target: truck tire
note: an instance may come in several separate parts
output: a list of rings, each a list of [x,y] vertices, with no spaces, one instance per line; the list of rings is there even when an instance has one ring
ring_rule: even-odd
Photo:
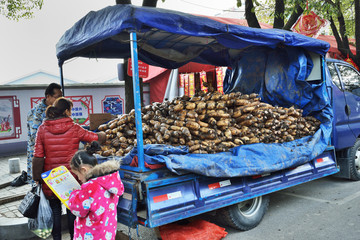
[[[269,195],[264,195],[238,203],[238,204],[233,205],[223,208],[220,212],[221,216],[220,216],[225,224],[233,228],[244,231],[249,230],[256,227],[260,223],[268,208],[269,204]]]
[[[349,163],[350,179],[358,181],[359,179],[360,181],[360,138],[359,140],[358,138],[353,147],[349,148],[349,149],[347,152],[347,156]]]

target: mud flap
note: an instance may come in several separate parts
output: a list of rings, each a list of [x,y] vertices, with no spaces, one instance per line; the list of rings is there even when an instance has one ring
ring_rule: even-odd
[[[125,190],[122,196],[120,197],[117,208],[117,214],[118,222],[123,224],[129,227],[134,228],[138,225],[137,208],[137,196],[136,181],[132,180],[123,179],[122,181],[124,185]]]

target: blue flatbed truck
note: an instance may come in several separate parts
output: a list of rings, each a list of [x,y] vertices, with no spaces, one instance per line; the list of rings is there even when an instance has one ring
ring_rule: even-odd
[[[224,24],[205,18],[168,10],[127,5],[118,5],[108,7],[96,12],[90,12],[65,33],[57,44],[57,53],[62,81],[62,66],[65,61],[74,57],[117,58],[133,58],[133,89],[134,93],[138,167],[123,165],[119,171],[125,187],[125,192],[118,205],[118,222],[134,228],[140,224],[152,228],[207,212],[217,210],[225,224],[240,230],[248,230],[258,225],[267,210],[269,202],[268,194],[283,189],[334,174],[354,180],[360,180],[359,162],[360,128],[357,122],[359,98],[354,87],[345,86],[353,81],[341,73],[342,65],[354,72],[354,77],[359,78],[359,73],[351,66],[344,62],[324,59],[330,44],[293,33],[274,29],[266,30]],[[320,129],[311,137],[301,140],[295,140],[293,145],[271,144],[254,144],[235,150],[239,154],[224,156],[237,164],[242,161],[249,165],[251,161],[255,163],[255,167],[237,169],[231,167],[223,157],[214,160],[222,163],[231,174],[210,174],[194,171],[191,167],[176,169],[185,171],[174,171],[174,165],[154,170],[145,167],[145,162],[142,127],[139,75],[137,63],[138,59],[150,64],[168,68],[177,68],[191,61],[219,66],[230,66],[231,70],[225,79],[224,88],[228,93],[234,91],[258,92],[267,103],[288,107],[294,105],[305,110],[304,114],[312,115],[322,121]],[[205,155],[189,165],[196,165],[210,156]],[[183,163],[189,163],[193,158],[184,158]],[[205,169],[215,167],[205,164]],[[172,156],[174,161],[178,156]]]

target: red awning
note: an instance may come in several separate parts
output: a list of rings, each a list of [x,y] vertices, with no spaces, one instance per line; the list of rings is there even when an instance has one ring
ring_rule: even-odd
[[[329,52],[334,53],[341,55],[342,55],[338,49],[338,46],[336,40],[334,36],[326,35],[320,35],[316,38],[327,42],[331,45],[330,46]],[[356,54],[356,47],[350,45],[350,49],[353,54]],[[354,42],[356,41],[353,39],[349,39],[349,41]],[[344,57],[346,57],[345,55]]]

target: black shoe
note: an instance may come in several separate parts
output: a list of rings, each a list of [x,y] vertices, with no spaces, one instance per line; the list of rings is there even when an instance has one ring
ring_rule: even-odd
[[[10,185],[14,187],[16,187],[21,186],[26,184],[28,179],[27,178],[27,173],[26,171],[22,171],[22,174],[14,179],[11,183]]]

